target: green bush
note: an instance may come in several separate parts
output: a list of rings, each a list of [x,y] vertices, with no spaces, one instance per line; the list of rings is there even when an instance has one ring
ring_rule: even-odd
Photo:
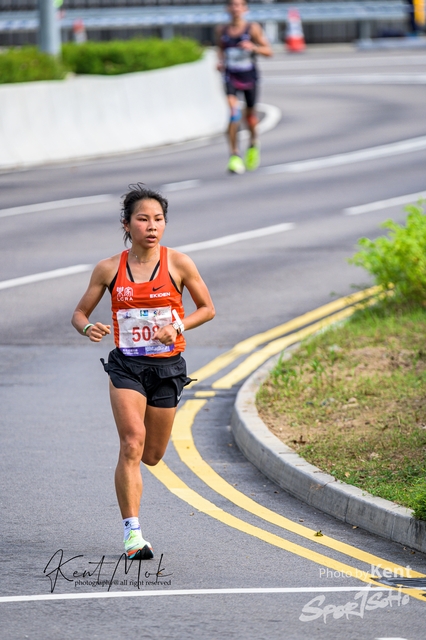
[[[66,71],[62,63],[56,58],[40,51],[35,47],[12,48],[3,53],[0,53],[0,84],[46,80],[55,80],[64,78]]]
[[[127,41],[87,42],[79,45],[73,44],[65,44],[62,48],[63,61],[70,70],[77,74],[115,75],[119,74],[157,69],[179,64],[198,60],[202,54],[202,48],[194,41],[189,39],[177,38],[165,41],[151,38],[152,39],[136,39]]]
[[[362,267],[375,277],[375,283],[387,288],[394,285],[394,302],[412,305],[426,305],[426,214],[421,204],[407,206],[405,209],[408,214],[405,225],[400,225],[391,220],[386,221],[382,226],[390,230],[389,237],[382,236],[373,241],[363,237],[357,243],[363,248],[351,258],[348,262]]]
[[[35,47],[12,48],[0,54],[0,83],[11,83],[63,79],[68,71],[80,74],[112,75],[157,69],[198,60],[202,54],[202,49],[194,39],[176,38],[166,41],[155,39],[136,39],[127,41],[87,42],[79,45],[71,43],[62,46],[62,60],[41,52]]]

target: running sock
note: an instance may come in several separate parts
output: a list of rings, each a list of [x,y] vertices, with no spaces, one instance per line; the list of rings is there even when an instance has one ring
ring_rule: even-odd
[[[138,517],[131,517],[123,519],[124,533],[124,539],[127,539],[129,535],[131,530],[137,530],[141,528],[140,525]]]

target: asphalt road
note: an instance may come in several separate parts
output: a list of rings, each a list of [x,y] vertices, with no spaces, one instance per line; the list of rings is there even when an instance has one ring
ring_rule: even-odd
[[[241,341],[353,291],[353,286],[369,286],[369,276],[347,263],[360,236],[376,237],[385,219],[404,220],[403,205],[382,201],[426,191],[425,92],[426,55],[417,52],[357,53],[349,48],[322,48],[295,59],[281,54],[263,64],[262,102],[281,108],[280,124],[262,136],[262,166],[256,173],[237,176],[226,175],[227,149],[221,138],[142,153],[0,174],[0,393],[2,434],[1,461],[1,568],[0,581],[1,639],[71,639],[136,637],[154,639],[335,639],[424,639],[424,605],[420,594],[364,593],[367,582],[345,575],[345,567],[371,573],[371,565],[360,552],[372,553],[383,568],[387,562],[426,574],[426,557],[341,523],[293,499],[262,476],[237,450],[228,427],[237,385],[207,398],[211,383],[242,360],[237,360],[187,392],[186,399],[205,394],[207,401],[195,417],[192,434],[203,461],[233,487],[270,510],[332,539],[330,546],[274,525],[232,503],[195,475],[182,460],[172,442],[156,475],[144,470],[145,492],[141,514],[143,533],[154,545],[156,560],[125,568],[118,560],[122,549],[122,527],[113,489],[113,474],[117,453],[117,438],[108,402],[106,377],[99,362],[113,345],[111,340],[96,346],[81,338],[70,325],[70,316],[88,281],[89,270],[24,284],[5,281],[95,262],[121,250],[120,198],[130,183],[141,181],[168,194],[171,206],[164,244],[177,247],[262,229],[251,238],[189,250],[211,291],[218,314],[213,322],[187,334],[188,371],[195,371]],[[105,298],[93,316],[107,323],[110,306]],[[33,205],[86,197],[80,204],[68,202],[35,211]],[[348,209],[381,201],[379,205],[348,216]],[[352,546],[352,554],[342,553],[338,541]],[[140,594],[154,592],[154,596],[135,596],[139,569]],[[4,602],[8,596],[30,596],[20,601]],[[36,600],[52,593],[63,598]],[[286,230],[268,229],[287,222]],[[101,203],[86,199],[105,195]]]

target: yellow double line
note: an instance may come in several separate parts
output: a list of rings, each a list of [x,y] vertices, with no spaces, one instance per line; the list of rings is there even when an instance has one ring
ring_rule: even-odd
[[[190,375],[197,380],[186,388],[190,388],[212,376],[227,367],[242,356],[251,354],[246,360],[229,373],[219,380],[213,382],[212,388],[219,389],[229,389],[255,370],[268,359],[289,346],[322,329],[332,324],[349,317],[357,308],[375,303],[378,295],[389,295],[381,287],[375,286],[365,290],[346,296],[327,304],[267,331],[260,333],[240,342],[230,350],[222,354]],[[264,343],[268,343],[265,347],[254,353],[255,349]],[[298,333],[290,333],[299,329]]]
[[[194,399],[186,402],[177,414],[171,439],[182,462],[208,486],[237,506],[271,524],[357,560],[390,572],[402,577],[423,577],[423,575],[347,544],[326,536],[316,536],[315,531],[292,521],[261,505],[233,487],[211,468],[203,459],[196,448],[192,435],[192,426],[197,414],[206,403],[207,399]],[[299,545],[244,521],[223,510],[194,491],[179,478],[165,463],[149,469],[172,493],[198,510],[231,527],[287,551],[338,572],[344,576],[357,578],[364,582],[377,586],[376,582],[368,571],[361,570]],[[304,325],[330,312],[330,306],[334,312],[345,305],[357,303],[379,293],[379,287],[374,287],[363,292],[341,299],[285,324],[236,345],[234,349],[224,354],[193,374],[205,379],[220,370],[219,365],[226,366],[241,355],[248,347],[248,343],[257,345],[265,342],[264,335],[275,336],[290,326],[294,329],[301,326],[304,318]],[[282,350],[283,338],[261,350],[263,362],[272,355]],[[238,380],[243,371],[241,364],[233,372],[216,382],[217,388],[230,388],[222,385],[230,383],[232,374]],[[327,318],[325,323],[329,324],[349,315],[355,310],[353,306],[331,316],[334,320]],[[416,589],[403,589],[411,596],[424,602],[424,598]],[[306,329],[308,335],[322,328],[323,323],[315,323]],[[248,369],[259,366],[259,359],[248,359]],[[285,337],[293,339],[293,343],[303,338],[295,334]]]

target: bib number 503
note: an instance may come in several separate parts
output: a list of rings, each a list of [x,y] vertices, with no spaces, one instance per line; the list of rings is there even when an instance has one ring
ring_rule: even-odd
[[[155,333],[159,328],[156,324],[151,327],[145,325],[142,327],[137,326],[132,328],[132,340],[136,343],[141,341],[149,342],[152,340]]]

